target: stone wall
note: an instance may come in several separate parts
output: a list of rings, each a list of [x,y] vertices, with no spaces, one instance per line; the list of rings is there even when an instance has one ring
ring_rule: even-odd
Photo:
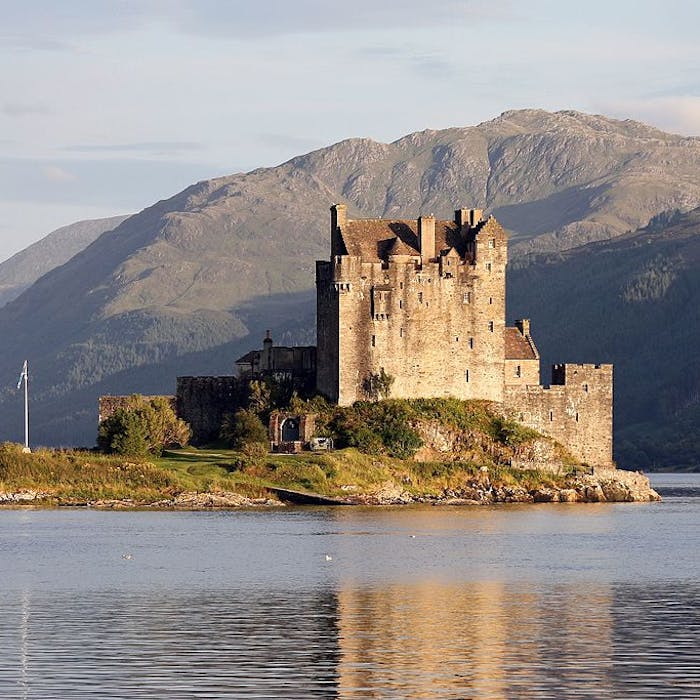
[[[178,417],[187,422],[192,430],[191,444],[201,445],[218,439],[220,428],[225,414],[234,412],[247,404],[248,387],[246,382],[232,376],[201,376],[197,377],[177,377],[176,410]]]
[[[343,406],[366,397],[362,384],[371,375],[383,370],[394,378],[390,396],[400,398],[452,396],[464,399],[475,398],[502,401],[504,380],[505,273],[507,258],[506,232],[494,221],[489,219],[473,237],[466,258],[444,254],[432,259],[408,255],[391,255],[386,262],[366,262],[358,256],[337,255],[329,262],[317,264],[318,309],[317,320],[318,367],[318,390]]]
[[[612,365],[562,364],[553,366],[551,386],[545,387],[537,385],[519,386],[507,386],[505,392],[504,407],[507,414],[514,419],[558,441],[576,457],[587,464],[598,466],[612,466],[612,412],[613,370]]]

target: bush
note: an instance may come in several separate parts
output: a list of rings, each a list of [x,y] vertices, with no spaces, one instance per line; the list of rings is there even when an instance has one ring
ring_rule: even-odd
[[[253,410],[247,409],[241,409],[232,414],[227,414],[223,420],[220,432],[220,438],[226,443],[236,449],[241,449],[246,445],[253,443],[263,444],[267,445],[268,441],[268,431],[258,416]]]
[[[149,399],[139,395],[132,395],[123,407],[118,408],[112,415],[101,422],[98,431],[98,448],[104,452],[124,455],[139,456],[148,454],[160,455],[165,447],[182,446],[188,444],[191,433],[188,425],[177,417],[169,401],[160,397]]]
[[[355,447],[362,452],[369,454],[379,454],[384,453],[403,459],[412,457],[424,442],[411,424],[411,411],[409,402],[397,400],[386,400],[377,403],[369,402],[358,402],[351,407],[338,409],[331,422],[331,427],[340,446]]]

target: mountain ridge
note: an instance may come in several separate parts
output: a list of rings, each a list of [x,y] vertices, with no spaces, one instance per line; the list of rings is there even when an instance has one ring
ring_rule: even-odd
[[[513,233],[514,258],[567,249],[595,237],[615,238],[669,210],[686,210],[700,204],[700,185],[691,176],[700,166],[700,139],[664,135],[651,127],[572,112],[554,114],[535,110],[510,112],[477,126],[415,132],[386,145],[369,139],[349,139],[289,160],[278,166],[201,181],[123,221],[109,236],[101,236],[62,265],[52,270],[0,310],[0,320],[9,338],[0,350],[0,374],[14,376],[19,358],[29,357],[34,368],[34,417],[37,441],[86,444],[95,429],[88,397],[112,377],[124,377],[124,392],[134,390],[128,376],[156,375],[167,390],[161,369],[168,364],[184,374],[199,374],[198,366],[186,367],[179,359],[218,353],[218,347],[253,348],[266,327],[293,335],[295,326],[308,343],[308,329],[297,320],[313,314],[314,261],[328,256],[328,205],[346,201],[350,217],[414,217],[423,212],[449,218],[455,205],[472,205],[491,210]],[[7,388],[0,392],[1,437],[8,437],[16,430],[15,395]],[[52,432],[49,406],[65,402],[64,429]],[[219,372],[231,371],[232,357],[226,367],[218,360]]]
[[[59,228],[0,263],[0,307],[18,296],[33,283],[52,269],[64,263],[104,233],[114,229],[130,215],[121,215],[112,217],[79,221]]]

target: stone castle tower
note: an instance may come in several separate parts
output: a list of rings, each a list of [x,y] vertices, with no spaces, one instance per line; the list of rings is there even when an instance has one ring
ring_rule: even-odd
[[[539,356],[527,320],[516,321],[514,328],[505,325],[505,286],[507,258],[507,233],[493,217],[484,218],[480,209],[458,209],[452,222],[424,215],[414,220],[349,219],[344,204],[331,207],[330,261],[317,261],[317,390],[343,406],[367,398],[372,379],[384,373],[392,378],[392,398],[449,397],[492,400],[517,420],[557,439],[583,461],[597,465],[612,465],[612,365],[555,365],[550,387],[540,386]]]

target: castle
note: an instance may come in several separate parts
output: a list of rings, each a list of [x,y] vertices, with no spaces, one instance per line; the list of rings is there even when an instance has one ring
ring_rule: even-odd
[[[513,418],[559,441],[583,462],[606,467],[612,464],[612,365],[554,365],[550,387],[540,385],[540,359],[527,320],[516,321],[513,328],[505,324],[505,288],[508,240],[506,232],[493,216],[485,219],[480,209],[458,209],[453,221],[437,220],[432,216],[421,216],[416,220],[348,219],[345,205],[337,204],[331,208],[330,260],[317,262],[317,348],[316,389],[328,398],[343,405],[371,397],[378,376],[390,377],[393,398],[446,397],[490,400]]]
[[[582,462],[598,467],[612,467],[612,365],[554,364],[549,387],[540,384],[540,358],[526,318],[506,327],[505,290],[508,240],[506,232],[493,216],[485,219],[479,209],[458,209],[450,222],[423,215],[414,220],[349,219],[344,204],[331,206],[330,258],[316,264],[317,306],[317,347],[275,347],[268,331],[261,350],[252,350],[236,361],[237,377],[178,377],[175,401],[178,415],[191,425],[194,445],[217,439],[223,416],[245,404],[249,379],[265,375],[292,383],[304,392],[313,389],[341,405],[389,395],[393,398],[448,397],[488,400],[505,415],[558,441]],[[278,417],[270,424],[271,442],[309,441],[314,423],[292,415]],[[100,404],[103,417],[113,410],[115,397],[104,397]],[[294,424],[294,437],[284,430]]]

